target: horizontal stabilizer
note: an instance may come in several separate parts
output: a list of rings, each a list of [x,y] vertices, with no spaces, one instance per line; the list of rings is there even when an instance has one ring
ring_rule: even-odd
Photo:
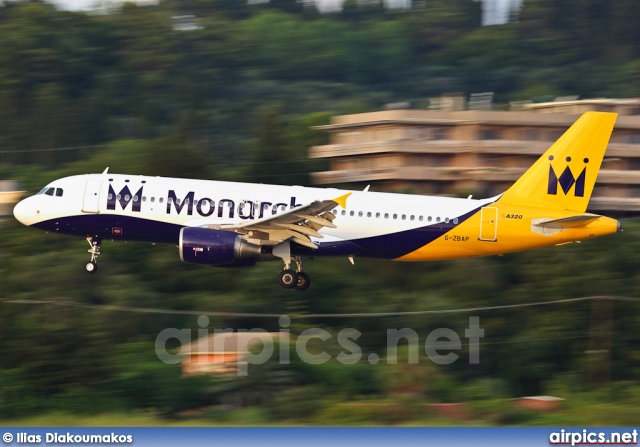
[[[553,219],[545,218],[532,220],[531,225],[531,231],[546,236],[556,234],[566,229],[586,226],[603,216],[594,214],[586,213],[578,215],[559,219]]]
[[[578,215],[566,218],[551,220],[543,219],[539,219],[538,222],[532,222],[532,224],[536,226],[557,229],[572,228],[576,227],[585,226],[592,222],[601,217],[600,215],[586,213],[584,214]]]

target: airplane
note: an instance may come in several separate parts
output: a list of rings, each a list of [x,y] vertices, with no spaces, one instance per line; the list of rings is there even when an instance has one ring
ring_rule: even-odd
[[[547,246],[561,245],[622,231],[619,220],[585,212],[618,114],[587,111],[503,194],[486,199],[456,198],[373,192],[303,187],[155,177],[109,173],[77,175],[54,180],[35,195],[24,199],[15,206],[14,215],[22,224],[53,233],[85,237],[89,243],[91,257],[86,266],[86,272],[95,273],[103,239],[176,244],[183,262],[227,268],[250,267],[260,261],[281,260],[285,265],[278,278],[281,287],[305,291],[311,284],[310,276],[303,270],[302,258],[331,256],[372,258],[406,261],[426,261],[496,255]]]

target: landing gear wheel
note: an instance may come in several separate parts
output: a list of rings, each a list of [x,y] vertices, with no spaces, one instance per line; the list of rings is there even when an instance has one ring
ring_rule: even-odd
[[[96,272],[98,267],[97,265],[98,264],[93,261],[89,262],[85,265],[85,267],[86,271],[89,273],[94,273]]]
[[[311,283],[310,277],[307,273],[303,272],[299,272],[297,273],[298,277],[297,284],[295,285],[295,289],[301,291],[307,290],[310,287]]]
[[[284,269],[279,275],[279,282],[281,286],[285,288],[290,289],[295,288],[298,283],[298,274],[294,270],[288,269]]]

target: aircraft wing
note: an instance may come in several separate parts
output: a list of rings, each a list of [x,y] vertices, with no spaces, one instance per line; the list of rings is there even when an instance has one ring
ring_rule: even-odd
[[[239,224],[225,224],[219,225],[207,224],[199,226],[208,228],[235,232],[265,239],[277,243],[290,239],[299,244],[314,249],[318,247],[310,240],[311,236],[318,238],[324,237],[318,231],[324,227],[337,228],[332,222],[336,216],[330,211],[339,206],[346,207],[346,199],[352,194],[349,193],[334,199],[328,200],[319,200],[287,211],[279,214]]]

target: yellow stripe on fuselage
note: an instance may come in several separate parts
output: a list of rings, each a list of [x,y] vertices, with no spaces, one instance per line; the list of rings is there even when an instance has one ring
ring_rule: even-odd
[[[571,242],[618,232],[618,221],[602,216],[586,225],[549,232],[554,234],[540,234],[545,232],[537,229],[531,224],[539,219],[559,219],[575,216],[577,213],[564,210],[517,206],[497,202],[488,205],[457,226],[433,241],[414,251],[395,259],[399,261],[418,261],[441,260],[494,255]]]

